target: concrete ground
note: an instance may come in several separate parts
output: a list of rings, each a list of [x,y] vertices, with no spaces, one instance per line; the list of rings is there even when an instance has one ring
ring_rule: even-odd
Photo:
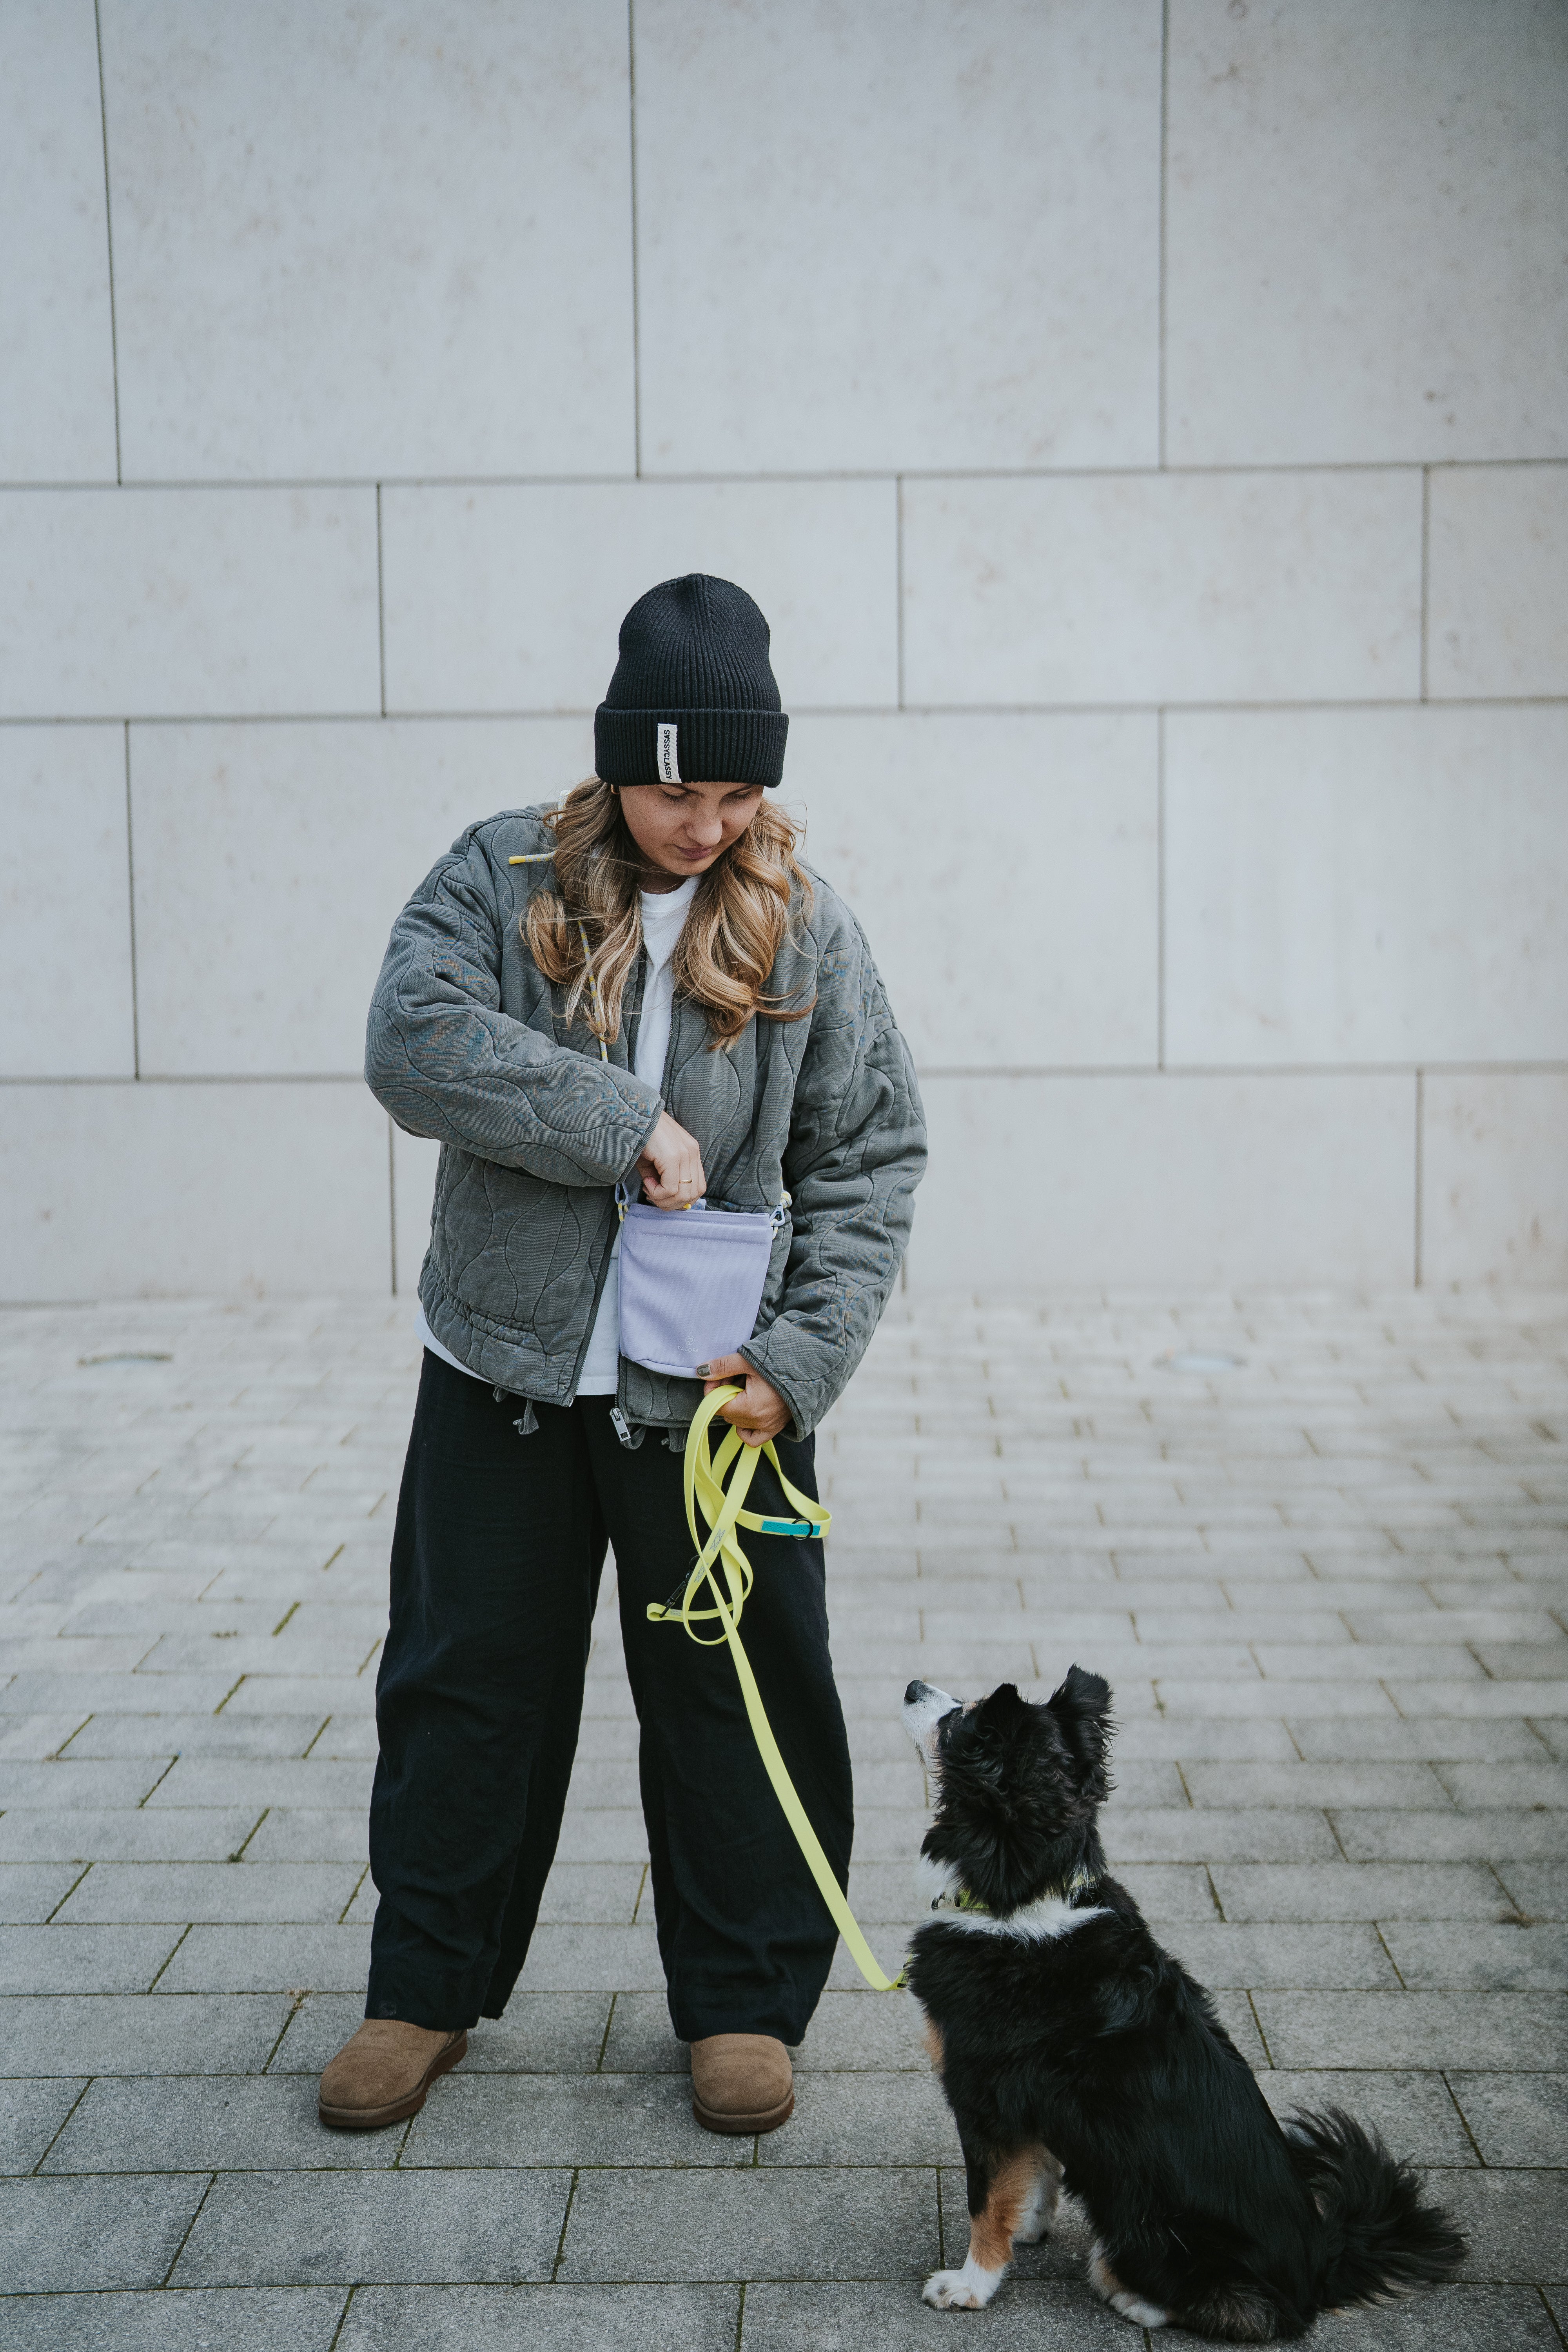
[[[919,2281],[966,2239],[956,2143],[903,1997],[866,1993],[843,1957],[800,2057],[797,2116],[761,2143],[717,2141],[697,2129],[662,1999],[647,1900],[631,1721],[611,1617],[603,1618],[567,1828],[523,1988],[411,2125],[355,2140],[317,2127],[314,2073],[358,2020],[372,1906],[363,1839],[387,1543],[416,1366],[407,1303],[73,1307],[0,1315],[4,1570],[0,1584],[0,2337],[10,2352],[555,2347],[731,2352],[1125,2346],[1132,2333],[1089,2297],[1079,2223],[1028,2253],[984,2318],[925,2311]],[[1208,1983],[1273,2101],[1341,2099],[1421,2163],[1472,2238],[1468,2284],[1400,2310],[1323,2321],[1323,2347],[1551,2347],[1567,2316],[1568,1864],[1568,1298],[1401,1295],[1394,1298],[955,1302],[894,1311],[823,1441],[835,1649],[856,1751],[859,1818],[853,1902],[885,1959],[900,1952],[924,1812],[896,1705],[911,1672],[967,1693],[1009,1676],[1042,1693],[1075,1657],[1112,1679],[1121,1728],[1107,1845],[1163,1935]]]

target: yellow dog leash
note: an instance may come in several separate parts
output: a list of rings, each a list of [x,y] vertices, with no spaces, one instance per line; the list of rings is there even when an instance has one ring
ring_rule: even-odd
[[[847,1902],[799,1798],[774,1738],[739,1630],[740,1617],[755,1579],[736,1529],[800,1538],[826,1535],[831,1515],[786,1479],[771,1440],[760,1448],[746,1445],[738,1431],[729,1427],[714,1454],[710,1424],[729,1399],[743,1391],[729,1383],[706,1395],[691,1424],[684,1455],[684,1496],[689,1526],[699,1553],[679,1605],[649,1604],[648,1620],[683,1624],[689,1637],[705,1647],[728,1643],[759,1753],[787,1821],[839,1932],[867,1982],[879,1992],[901,1988],[905,1972],[890,1979],[881,1970]],[[742,1508],[760,1457],[767,1455],[795,1518],[760,1516]],[[696,1629],[716,1622],[721,1630],[710,1635]],[[698,1606],[705,1586],[711,1603]]]

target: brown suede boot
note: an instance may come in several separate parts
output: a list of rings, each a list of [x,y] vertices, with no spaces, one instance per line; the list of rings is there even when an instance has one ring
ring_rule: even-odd
[[[792,2062],[783,2042],[768,2035],[725,2032],[694,2041],[690,2047],[694,2116],[703,2127],[717,2134],[745,2135],[773,2131],[788,2119],[795,2106]]]
[[[367,2019],[329,2063],[320,2080],[318,2114],[321,2124],[336,2129],[375,2130],[408,2116],[421,2109],[433,2081],[462,2060],[467,2052],[467,2031],[437,2031],[390,2019]]]

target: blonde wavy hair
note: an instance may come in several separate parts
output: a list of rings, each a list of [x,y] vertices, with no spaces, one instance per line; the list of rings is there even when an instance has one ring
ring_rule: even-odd
[[[624,994],[643,943],[639,896],[647,870],[612,787],[594,776],[576,786],[545,821],[554,829],[554,888],[533,893],[519,927],[537,967],[551,982],[566,986],[565,1017],[570,1023],[581,1010],[591,1032],[607,1045],[619,1033]],[[714,1050],[733,1044],[754,1016],[786,1023],[805,1018],[815,1000],[793,1005],[765,993],[765,984],[789,929],[795,892],[803,913],[812,906],[811,880],[795,856],[801,830],[786,814],[763,801],[744,829],[701,876],[672,961],[675,992],[699,1004],[706,1016]]]

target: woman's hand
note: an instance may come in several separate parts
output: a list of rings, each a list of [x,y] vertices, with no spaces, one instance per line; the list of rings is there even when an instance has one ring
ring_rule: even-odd
[[[719,1415],[739,1430],[747,1444],[755,1447],[788,1429],[793,1417],[790,1409],[777,1390],[737,1353],[718,1358],[697,1370],[704,1377],[704,1393],[736,1379],[744,1382],[743,1392],[721,1408]]]
[[[643,1188],[653,1206],[667,1210],[680,1209],[701,1198],[705,1191],[705,1177],[699,1144],[667,1111],[661,1115],[637,1164]]]

